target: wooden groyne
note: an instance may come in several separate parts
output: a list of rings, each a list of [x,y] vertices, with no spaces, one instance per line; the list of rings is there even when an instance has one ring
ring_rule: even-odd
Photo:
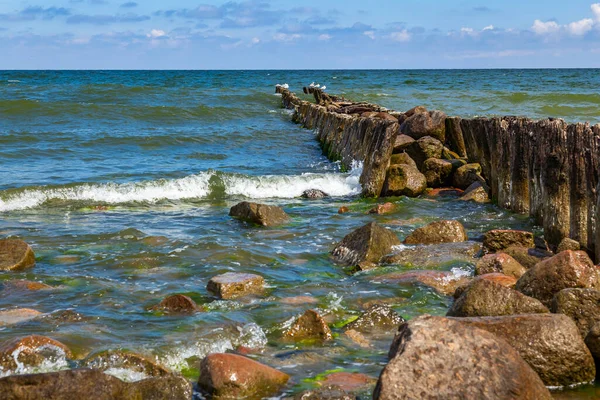
[[[410,136],[415,139],[432,136],[446,146],[436,168],[443,169],[443,161],[451,162],[454,175],[461,159],[477,176],[479,170],[472,166],[476,163],[480,165],[481,182],[494,202],[507,209],[532,216],[544,229],[544,237],[551,246],[556,247],[564,237],[573,239],[600,261],[600,221],[600,125],[569,124],[559,119],[533,120],[525,118],[509,117],[462,119],[457,117],[446,117],[444,113],[416,108],[407,112],[396,112],[369,103],[353,103],[312,88],[304,88],[305,93],[313,94],[315,102],[301,99],[285,87],[277,86],[276,91],[281,94],[284,107],[294,110],[293,120],[309,129],[315,130],[325,153],[331,160],[340,160],[344,166],[349,168],[354,160],[363,162],[361,181],[364,196],[383,196],[394,192],[387,190],[392,172],[398,174],[398,168],[391,168],[394,153],[410,152],[410,148],[400,144],[402,138]],[[421,163],[416,166],[426,175],[429,185],[432,167]],[[442,176],[441,182],[457,183],[456,177]],[[399,175],[407,174],[406,168]]]

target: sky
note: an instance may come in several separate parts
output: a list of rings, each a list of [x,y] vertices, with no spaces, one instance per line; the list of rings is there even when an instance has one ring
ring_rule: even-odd
[[[205,0],[0,0],[0,69],[338,69],[489,68],[577,68],[600,67],[600,4],[584,0],[383,0],[379,1],[271,0],[227,1]]]

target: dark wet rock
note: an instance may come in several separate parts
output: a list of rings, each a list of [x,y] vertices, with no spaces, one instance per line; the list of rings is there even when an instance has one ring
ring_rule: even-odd
[[[175,314],[190,314],[199,311],[199,308],[195,302],[189,297],[184,295],[178,294],[174,294],[176,295],[171,295],[162,300],[160,303],[152,307],[152,310],[157,310]]]
[[[399,153],[405,151],[407,147],[411,145],[416,140],[411,137],[407,135],[399,134],[395,139],[393,152],[394,154]]]
[[[465,191],[463,195],[459,200],[466,201],[471,201],[483,204],[491,202],[491,200],[488,194],[489,190],[480,182],[475,182],[469,186]]]
[[[331,330],[327,324],[317,312],[313,310],[307,310],[304,314],[295,321],[290,328],[283,333],[283,337],[286,339],[291,339],[296,341],[305,340],[331,340],[333,337]]]
[[[0,311],[0,327],[4,326],[17,324],[23,322],[33,319],[41,315],[42,313],[36,310],[27,308],[18,308],[15,309]]]
[[[485,254],[498,252],[514,246],[528,248],[535,248],[533,233],[525,231],[515,230],[502,230],[498,229],[496,230],[491,230],[485,233],[483,237],[483,250]]]
[[[416,168],[417,166],[414,160],[411,159],[409,155],[403,152],[398,154],[393,154],[390,159],[390,165],[401,165],[403,164],[410,165]]]
[[[310,189],[305,191],[304,191],[301,196],[302,198],[313,199],[318,199],[328,197],[330,196],[326,193],[320,190],[316,189]]]
[[[308,390],[302,392],[296,395],[293,399],[296,400],[357,400],[356,395],[347,392],[337,387],[326,387],[324,388],[320,388]]]
[[[465,229],[460,222],[453,220],[443,220],[433,222],[412,232],[409,236],[405,238],[403,244],[431,244],[446,243],[463,242],[468,240]]]
[[[9,280],[11,281],[6,281],[2,283],[3,289],[10,291],[33,291],[46,290],[55,289],[51,286],[40,282],[31,281],[27,280]]]
[[[559,253],[566,250],[570,250],[577,251],[581,249],[581,247],[580,243],[572,239],[568,238],[564,238],[557,247],[556,252]]]
[[[446,160],[448,161],[452,164],[453,168],[453,172],[454,172],[459,168],[463,166],[467,165],[467,161],[463,159],[449,159],[451,160]]]
[[[442,158],[449,161],[452,160],[460,160],[465,161],[461,159],[461,158],[458,154],[451,150],[446,147],[444,147],[442,153]],[[463,163],[466,164],[466,163],[467,162]]]
[[[405,247],[381,259],[381,264],[389,264],[411,266],[430,269],[439,267],[440,265],[458,262],[466,262],[475,263],[475,256],[479,253],[481,246],[479,242],[466,241],[468,242],[448,243],[429,245],[421,245]]]
[[[547,252],[539,249],[522,247],[518,246],[512,246],[502,250],[502,252],[508,254],[516,260],[527,269],[531,269],[538,263],[554,255],[553,253]]]
[[[518,279],[528,270],[512,257],[505,253],[495,253],[493,254],[488,254],[482,257],[477,263],[475,269],[477,275],[482,275],[492,273],[502,273],[506,275],[513,276],[514,278]]]
[[[35,399],[58,400],[78,400],[83,399],[106,400],[179,400],[192,398],[192,386],[185,378],[178,376],[167,376],[147,379],[130,383],[124,382],[117,378],[92,369],[75,369],[57,372],[29,375],[14,375],[0,379],[0,390],[3,400],[22,400]]]
[[[200,370],[199,387],[206,393],[216,399],[258,399],[277,394],[289,379],[288,375],[275,369],[242,356],[231,354],[214,353],[207,356],[202,360]]]
[[[475,163],[471,163],[460,167],[454,172],[453,179],[453,186],[457,187],[464,190],[476,182],[485,183],[484,179],[481,175],[482,170],[480,165]]]
[[[367,333],[377,331],[396,331],[400,324],[405,321],[402,317],[389,307],[384,305],[374,305],[364,312],[359,318],[345,326],[345,329],[350,330],[354,330],[363,333]]]
[[[388,202],[387,202],[383,204],[379,204],[372,208],[368,213],[371,214],[376,214],[381,215],[391,213],[395,211],[396,209],[396,205],[392,203]]]
[[[444,145],[439,140],[429,136],[425,136],[410,144],[405,150],[408,155],[414,160],[419,168],[421,168],[423,164],[427,159],[432,158],[441,158]]]
[[[596,366],[600,366],[600,322],[596,322],[591,328],[585,337],[584,341],[591,353],[595,361]]]
[[[582,336],[585,338],[589,331],[596,323],[600,322],[600,291],[594,289],[572,288],[562,290],[555,295],[552,301],[551,310],[554,313],[564,314],[572,318],[579,329]]]
[[[82,365],[87,368],[98,369],[104,371],[115,368],[128,370],[143,374],[147,377],[151,377],[166,376],[172,374],[169,370],[148,357],[125,350],[108,350],[90,355],[83,361]]]
[[[551,400],[550,394],[538,376],[521,357],[507,342],[488,332],[461,323],[455,320],[441,317],[421,316],[401,325],[389,352],[390,360],[382,372],[373,395],[373,399],[509,399]]]
[[[398,165],[393,165],[388,169],[382,192],[382,196],[402,196],[415,197],[423,193],[427,187],[427,181],[424,175],[414,166],[406,164],[400,164]]]
[[[400,132],[416,139],[423,137],[433,137],[443,142],[445,141],[445,126],[446,114],[440,111],[435,110],[428,112],[416,112],[405,120],[400,126]]]
[[[486,279],[476,279],[470,284],[466,288],[447,313],[447,316],[462,317],[489,316],[497,316],[519,314],[544,313],[550,312],[541,302],[535,299],[524,295],[512,289]]]
[[[455,293],[457,288],[467,283],[471,279],[465,276],[459,276],[447,271],[423,270],[416,270],[407,272],[391,273],[371,278],[374,282],[385,283],[394,283],[402,285],[408,284],[410,285],[419,284],[430,287],[444,295],[450,296]]]
[[[527,271],[517,282],[516,289],[526,295],[536,298],[546,305],[550,307],[554,295],[564,289],[571,288],[585,288],[600,289],[600,275],[599,271],[593,264],[586,253],[567,250],[543,261]]]
[[[346,206],[341,206],[338,210],[338,214],[342,214],[347,213],[350,211],[348,207]]]
[[[11,270],[22,270],[30,268],[35,265],[35,256],[33,251],[27,243],[18,239],[0,239],[0,270],[10,271]]]
[[[46,360],[54,361],[63,358],[72,358],[72,354],[68,347],[60,342],[45,336],[35,335],[13,339],[5,342],[0,345],[0,367],[5,371],[17,369],[17,363],[24,366],[35,367],[40,365]]]
[[[249,222],[264,226],[274,226],[283,224],[289,221],[289,217],[280,207],[254,203],[248,202],[241,202],[230,209],[229,215],[236,218]]]
[[[575,324],[568,316],[560,314],[528,314],[508,316],[492,317],[456,318],[460,323],[488,331],[507,341],[518,351],[521,356],[538,374],[544,383],[549,386],[564,386],[593,381],[595,374],[595,367],[593,359],[580,334]]]
[[[238,273],[229,272],[214,277],[210,279],[207,285],[207,290],[216,296],[222,299],[233,299],[255,294],[261,294],[264,290],[264,278],[256,274]]]
[[[382,257],[392,252],[394,246],[402,244],[395,233],[373,222],[354,231],[343,238],[341,242],[336,245],[331,254],[336,262],[350,266],[357,266],[361,269],[370,269],[377,265]]]
[[[425,161],[423,165],[422,171],[426,178],[428,187],[432,187],[433,188],[437,187],[446,186],[449,182],[450,177],[453,169],[452,164],[448,161],[434,158],[430,158]]]

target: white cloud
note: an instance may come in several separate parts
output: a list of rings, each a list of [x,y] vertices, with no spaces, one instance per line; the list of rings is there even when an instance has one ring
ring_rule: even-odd
[[[591,9],[593,14],[596,21],[596,22],[600,22],[600,3],[596,3],[591,5]]]
[[[146,37],[153,38],[157,38],[166,36],[166,32],[162,30],[156,29],[152,29],[150,33],[146,35],[148,36]]]
[[[291,42],[296,40],[302,37],[302,35],[298,34],[292,34],[278,33],[273,36],[274,41],[285,42]]]
[[[485,27],[484,27],[482,31],[491,31],[495,29],[496,28],[492,25],[490,25]]]
[[[375,32],[372,30],[368,31],[363,32],[363,36],[364,35],[368,37],[373,40],[375,39]]]
[[[571,35],[578,36],[583,36],[593,28],[594,23],[592,19],[582,19],[582,20],[571,23],[567,25],[567,30]]]
[[[471,35],[471,36],[475,35],[475,33],[473,29],[469,27],[462,27],[460,31],[462,34]]]
[[[327,41],[331,39],[332,37],[331,35],[325,34],[321,34],[318,38],[318,40],[323,41]]]
[[[391,39],[398,42],[407,42],[411,40],[411,35],[406,29],[401,31],[391,33],[390,36]]]
[[[560,30],[560,25],[554,21],[543,22],[539,20],[535,20],[533,26],[531,27],[532,31],[539,35],[543,35],[555,33]]]
[[[258,37],[254,37],[253,39],[252,37],[251,44],[256,45],[254,44],[258,44],[260,43],[260,39]]]

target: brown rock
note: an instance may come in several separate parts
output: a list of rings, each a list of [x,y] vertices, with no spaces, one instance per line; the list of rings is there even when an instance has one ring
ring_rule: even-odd
[[[350,392],[356,391],[364,388],[372,384],[375,380],[367,375],[359,373],[343,372],[335,372],[327,375],[321,384],[325,386],[334,386],[339,388],[345,391]]]
[[[579,329],[582,336],[585,338],[591,328],[598,322],[600,322],[600,291],[592,289],[570,288],[568,289],[563,289],[554,296],[550,309],[554,313],[564,314],[572,318]]]
[[[459,199],[462,201],[471,201],[482,204],[491,202],[490,197],[489,199],[488,191],[481,182],[477,181],[470,185],[465,191],[464,195]]]
[[[402,324],[389,352],[390,360],[381,374],[373,395],[373,399],[509,399],[551,400],[551,396],[541,380],[508,343],[489,332],[465,325],[457,321],[440,317],[422,316]]]
[[[88,356],[83,362],[84,367],[105,371],[112,368],[121,368],[144,374],[148,377],[166,376],[172,374],[169,370],[149,358],[142,355],[124,350],[107,350]]]
[[[433,189],[428,189],[426,193],[428,197],[458,197],[462,196],[463,192],[462,190],[453,188],[435,188]]]
[[[399,325],[406,321],[390,307],[383,305],[374,305],[366,311],[357,319],[345,326],[346,329],[366,333],[377,331],[381,332],[396,331]]]
[[[313,310],[307,310],[302,316],[298,318],[286,332],[284,332],[283,337],[287,339],[292,339],[297,341],[304,340],[331,340],[333,336],[331,331],[327,324],[319,314]]]
[[[455,276],[452,272],[446,271],[417,270],[407,272],[387,274],[373,278],[373,282],[407,284],[421,284],[432,288],[444,295],[451,296],[459,286],[463,285],[469,281],[469,278],[462,276]]]
[[[533,235],[531,232],[515,230],[492,230],[485,233],[483,239],[483,250],[485,254],[503,251],[508,248],[515,246],[527,248],[534,248],[535,246]]]
[[[570,250],[577,251],[581,249],[581,247],[580,243],[572,239],[568,238],[564,238],[560,243],[557,248],[556,252],[559,253],[566,250]]]
[[[289,375],[245,357],[239,355],[214,353],[207,356],[201,361],[200,374],[198,384],[201,389],[215,399],[258,399],[274,395],[287,383]]]
[[[528,270],[514,259],[514,258],[507,254],[503,253],[495,253],[486,255],[477,262],[475,269],[477,275],[482,275],[492,273],[501,273],[518,279]]]
[[[446,114],[436,110],[437,111],[423,112],[416,112],[405,120],[400,126],[400,132],[416,139],[428,136],[433,137],[443,142],[445,141],[445,126]]]
[[[341,206],[338,210],[338,214],[342,214],[347,213],[350,211],[348,207],[346,206]]]
[[[571,288],[587,288],[600,289],[600,275],[598,270],[593,264],[585,252],[575,252],[567,250],[541,262],[526,272],[518,281],[516,287],[517,290],[529,296],[536,298],[546,305],[550,307],[554,295],[564,289]]]
[[[26,291],[33,291],[53,289],[53,287],[43,283],[25,280],[12,280],[8,281],[4,281],[3,285],[6,290]]]
[[[369,340],[361,333],[355,330],[349,329],[344,332],[345,335],[358,345],[363,348],[367,348],[371,347],[371,344]]]
[[[397,165],[393,165],[388,169],[382,192],[382,196],[402,196],[415,197],[423,193],[427,187],[427,182],[425,177],[418,169],[413,166],[405,164],[401,164]]]
[[[252,274],[228,272],[214,277],[210,279],[207,286],[207,290],[216,296],[222,299],[233,299],[253,294],[261,294],[264,289],[264,278],[258,275]]]
[[[516,246],[512,246],[502,250],[502,252],[508,254],[516,260],[527,269],[531,269],[538,263],[554,255],[553,254],[539,249],[535,249]]]
[[[417,166],[421,169],[423,164],[427,159],[432,158],[441,158],[444,145],[439,140],[429,136],[425,136],[410,144],[405,150],[408,155],[416,162]]]
[[[377,112],[371,117],[376,118],[386,120],[391,122],[398,123],[398,119],[386,112]]]
[[[446,147],[444,147],[442,153],[442,158],[446,160],[460,160],[465,161],[460,158],[462,157],[458,155],[458,154],[451,150]],[[466,165],[466,161],[465,163],[462,165]],[[463,166],[461,165],[456,168]]]
[[[35,256],[33,251],[29,245],[23,241],[18,239],[0,239],[0,270],[10,271],[11,270],[21,270],[33,267],[35,264]]]
[[[42,313],[36,310],[25,308],[19,308],[10,310],[0,311],[0,326],[12,325],[15,324],[33,319],[42,314]]]
[[[475,257],[481,249],[480,243],[468,241],[469,242],[446,243],[431,245],[421,245],[406,247],[394,252],[393,254],[386,256],[381,259],[381,263],[416,267],[429,269],[438,268],[442,265],[448,265],[458,262],[464,262],[475,263]]]
[[[468,240],[464,227],[460,222],[452,220],[442,220],[433,222],[423,227],[417,229],[406,238],[403,243],[406,244],[431,244],[446,243],[463,242]]]
[[[397,154],[393,154],[390,159],[390,165],[399,165],[403,164],[410,165],[416,168],[417,166],[414,160],[411,159],[409,155],[403,152]]]
[[[429,111],[423,106],[415,106],[404,113],[407,119],[408,118],[419,113],[426,113]]]
[[[296,400],[358,400],[358,398],[353,394],[348,393],[337,387],[327,387],[323,388],[320,388],[308,390],[302,392],[296,395],[293,399]]]
[[[318,303],[318,299],[314,297],[310,296],[296,296],[292,297],[289,297],[280,299],[281,304],[292,305],[297,305],[314,304]]]
[[[320,190],[316,189],[310,189],[304,191],[301,196],[302,198],[313,199],[319,199],[328,197],[330,196],[326,193]]]
[[[593,381],[595,374],[595,366],[592,358],[575,324],[569,317],[559,314],[529,314],[512,316],[490,317],[460,318],[455,320],[461,323],[482,329],[494,334],[510,343],[533,369],[547,386],[564,386]]]
[[[65,345],[55,340],[48,337],[36,335],[32,335],[22,338],[13,339],[0,344],[0,366],[5,371],[9,370],[14,371],[17,367],[17,362],[25,366],[35,367],[38,366],[47,359],[72,358],[72,353]],[[16,360],[14,354],[17,354]],[[18,350],[18,354],[14,352]]]
[[[596,322],[591,328],[587,334],[585,338],[585,343],[590,351],[592,355],[595,360],[596,365],[599,365],[600,357],[600,322]]]
[[[379,204],[371,209],[368,213],[371,214],[376,214],[381,215],[391,213],[395,211],[396,209],[396,205],[392,203],[388,202],[387,202],[383,204]]]
[[[168,313],[182,313],[180,314],[193,313],[200,310],[197,305],[190,297],[183,295],[179,294],[175,294],[167,297],[158,304],[152,307],[153,310],[159,310],[164,311]]]
[[[461,189],[466,189],[474,183],[479,182],[483,184],[486,182],[481,175],[482,170],[480,164],[473,163],[471,164],[467,164],[458,168],[455,172],[453,176],[453,186],[457,187]]]
[[[230,209],[229,215],[236,218],[249,222],[264,226],[274,226],[289,222],[289,217],[280,207],[254,203],[246,202],[241,202]]]
[[[449,181],[453,168],[451,163],[445,160],[433,158],[425,160],[422,170],[426,178],[428,187],[437,187],[446,186],[449,182]]]
[[[490,273],[476,276],[471,280],[460,286],[457,288],[453,295],[454,299],[458,299],[469,286],[476,281],[485,280],[493,283],[498,284],[511,289],[514,289],[517,279],[511,276],[505,275],[501,273]]]
[[[392,247],[401,243],[396,234],[389,230],[382,227],[376,223],[372,222],[354,231],[343,238],[341,242],[336,245],[332,252],[332,256],[336,262],[350,266],[357,266],[361,269],[369,269],[374,267],[380,260],[383,256],[392,252]]]
[[[407,135],[399,134],[396,138],[394,144],[393,152],[394,154],[402,152],[416,140]]]
[[[460,296],[453,304],[446,316],[463,317],[488,316],[497,316],[519,314],[544,313],[550,312],[542,303],[535,299],[524,295],[516,291],[505,286],[486,279],[477,279],[470,283]]]

